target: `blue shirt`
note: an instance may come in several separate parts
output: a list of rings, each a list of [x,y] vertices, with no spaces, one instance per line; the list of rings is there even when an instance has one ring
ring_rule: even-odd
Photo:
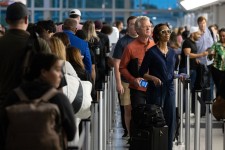
[[[170,48],[169,48],[166,56],[160,51],[156,45],[152,47],[145,53],[145,55],[142,64],[139,71],[139,75],[142,77],[143,77],[145,73],[149,72],[149,76],[150,75],[154,76],[160,79],[164,86],[165,87],[170,91],[174,91],[173,86],[174,73],[176,60],[176,54],[174,50]],[[149,81],[147,92],[149,94],[149,92],[148,91],[151,89],[155,89],[156,88],[153,82],[151,81]]]
[[[205,51],[213,45],[213,39],[211,34],[209,30],[208,29],[207,27],[205,31],[202,35],[198,41],[196,41],[197,51],[197,53],[201,53]],[[200,64],[209,65],[213,63],[213,60],[211,60],[211,61],[207,59],[207,56],[204,57],[201,57],[196,59],[200,60]]]
[[[65,32],[69,38],[71,46],[78,48],[80,51],[82,56],[84,56],[83,60],[85,67],[85,68],[90,74],[92,70],[92,65],[90,51],[88,45],[89,44],[85,41],[77,37],[72,31],[68,30],[64,30],[64,34]]]

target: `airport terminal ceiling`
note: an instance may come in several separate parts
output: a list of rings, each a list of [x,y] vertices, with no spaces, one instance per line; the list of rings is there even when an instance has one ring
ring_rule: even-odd
[[[144,15],[148,16],[156,22],[163,20],[166,20],[163,22],[176,22],[176,18],[180,15],[179,5],[177,4],[177,0],[47,0],[27,0],[26,2],[28,7],[31,12],[30,18],[31,22],[36,22],[40,20],[47,19],[51,19],[56,22],[60,22],[64,20],[64,19],[68,17],[68,11],[73,8],[77,8],[81,10],[82,16],[82,20],[84,21],[89,19],[94,20],[101,20],[110,23],[114,22],[116,20],[121,20],[125,22],[128,16],[133,15]],[[4,22],[5,7],[1,7],[1,22]],[[160,11],[163,9],[165,11]]]
[[[177,26],[182,25],[183,20],[184,16],[188,13],[181,4],[182,1],[197,1],[193,0],[22,0],[25,1],[31,13],[30,20],[32,22],[36,22],[40,20],[48,19],[52,19],[56,22],[61,22],[68,17],[68,12],[70,9],[77,8],[81,10],[82,16],[82,21],[89,20],[101,20],[110,23],[114,22],[116,20],[120,20],[126,22],[126,19],[131,15],[145,15],[149,17],[155,24],[162,22],[166,22],[170,23],[173,27]],[[0,6],[0,17],[1,24],[5,24],[4,18],[5,14],[6,7]],[[208,0],[197,0],[200,1],[208,1]],[[225,1],[223,0],[214,0],[215,1]],[[0,0],[1,2],[5,0]],[[209,1],[214,1],[210,0]]]

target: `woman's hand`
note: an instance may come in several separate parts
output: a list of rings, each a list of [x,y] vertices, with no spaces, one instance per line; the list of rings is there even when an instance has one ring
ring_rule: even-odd
[[[161,80],[158,78],[154,76],[152,76],[152,80],[155,86],[161,86],[162,84]]]

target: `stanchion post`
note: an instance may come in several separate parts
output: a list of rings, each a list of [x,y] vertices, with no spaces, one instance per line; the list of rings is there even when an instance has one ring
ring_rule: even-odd
[[[107,86],[108,84],[106,94],[107,94],[106,97],[105,111],[106,117],[105,115],[106,127],[106,143],[110,143],[109,135],[111,134],[109,134],[110,132],[109,133],[110,127],[110,117],[109,119],[110,111],[110,107],[111,91],[111,84],[110,80],[111,76],[111,71],[109,71],[109,75],[107,77]]]
[[[178,87],[179,85],[178,91],[179,89],[178,94],[179,98],[178,99],[179,108],[180,120],[180,125],[179,132],[178,143],[176,144],[181,145],[185,144],[183,142],[183,93],[184,89],[183,84],[180,79],[179,81],[178,79]]]
[[[175,103],[176,107],[178,107],[178,103],[180,102],[178,102],[179,96],[178,92],[179,94],[178,89],[178,78],[175,78],[174,80],[174,84],[175,88],[174,86],[175,92]],[[178,75],[178,71],[173,72],[177,75]]]
[[[187,75],[185,79],[185,94],[186,98],[185,113],[185,150],[190,150],[190,78],[189,80],[190,72],[190,62],[189,64],[190,60],[189,55],[187,55]]]
[[[185,81],[185,94],[186,98],[185,109],[185,150],[190,150],[190,81],[191,80],[187,79]]]
[[[194,144],[194,150],[200,150],[200,109],[201,111],[200,102],[198,101],[198,97],[202,98],[200,97],[202,97],[201,95],[201,91],[195,91],[195,129]]]
[[[98,142],[99,150],[106,150],[102,147],[104,147],[104,127],[105,129],[104,124],[104,117],[103,119],[104,111],[103,113],[104,109],[103,111],[104,106],[103,93],[103,91],[97,91],[97,98],[99,102],[99,138]]]
[[[224,132],[225,124],[225,119],[223,119],[223,150],[225,150],[225,130]]]
[[[98,144],[99,140],[99,103],[97,101],[93,101],[92,103],[91,112],[92,112],[91,119],[91,150],[94,150],[99,149],[99,144],[98,146],[99,142]],[[100,92],[99,90],[98,92]]]
[[[111,118],[112,114],[112,97],[113,81],[113,70],[111,71],[110,72],[108,87],[108,101],[107,110],[108,116],[107,114],[108,122],[107,120],[108,124],[107,122],[108,127],[107,130],[108,128],[107,133],[107,144],[111,144],[112,143],[111,138],[111,126],[112,128],[111,124],[112,120]]]
[[[102,144],[103,150],[106,150],[107,132],[107,106],[108,92],[107,94],[108,90],[108,76],[109,75],[105,76],[105,79],[106,83],[105,81],[104,92],[103,106],[102,111],[103,109],[102,119],[103,117],[103,123],[102,121],[103,125],[102,134],[103,138],[102,141],[103,139]]]
[[[206,123],[205,134],[206,132],[205,142],[206,146],[205,144],[206,150],[212,150],[212,112],[211,114],[212,108],[212,101],[207,101],[206,103],[205,101],[206,107]]]
[[[85,119],[87,120],[83,120],[83,125],[82,123],[83,129],[84,131],[85,129],[85,134],[84,141],[83,145],[82,150],[90,150],[91,149],[90,144],[90,119]]]

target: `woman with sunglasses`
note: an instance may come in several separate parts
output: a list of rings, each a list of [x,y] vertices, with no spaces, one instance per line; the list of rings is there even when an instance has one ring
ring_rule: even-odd
[[[168,42],[170,38],[171,31],[168,24],[163,23],[156,25],[153,31],[153,35],[154,41],[156,45],[150,48],[146,53],[143,60],[139,73],[141,77],[148,81],[147,96],[147,104],[155,104],[161,106],[163,110],[165,119],[168,126],[168,150],[172,150],[173,141],[174,133],[176,125],[175,96],[173,81],[174,77],[174,72],[176,60],[176,56],[175,51],[167,46]]]

